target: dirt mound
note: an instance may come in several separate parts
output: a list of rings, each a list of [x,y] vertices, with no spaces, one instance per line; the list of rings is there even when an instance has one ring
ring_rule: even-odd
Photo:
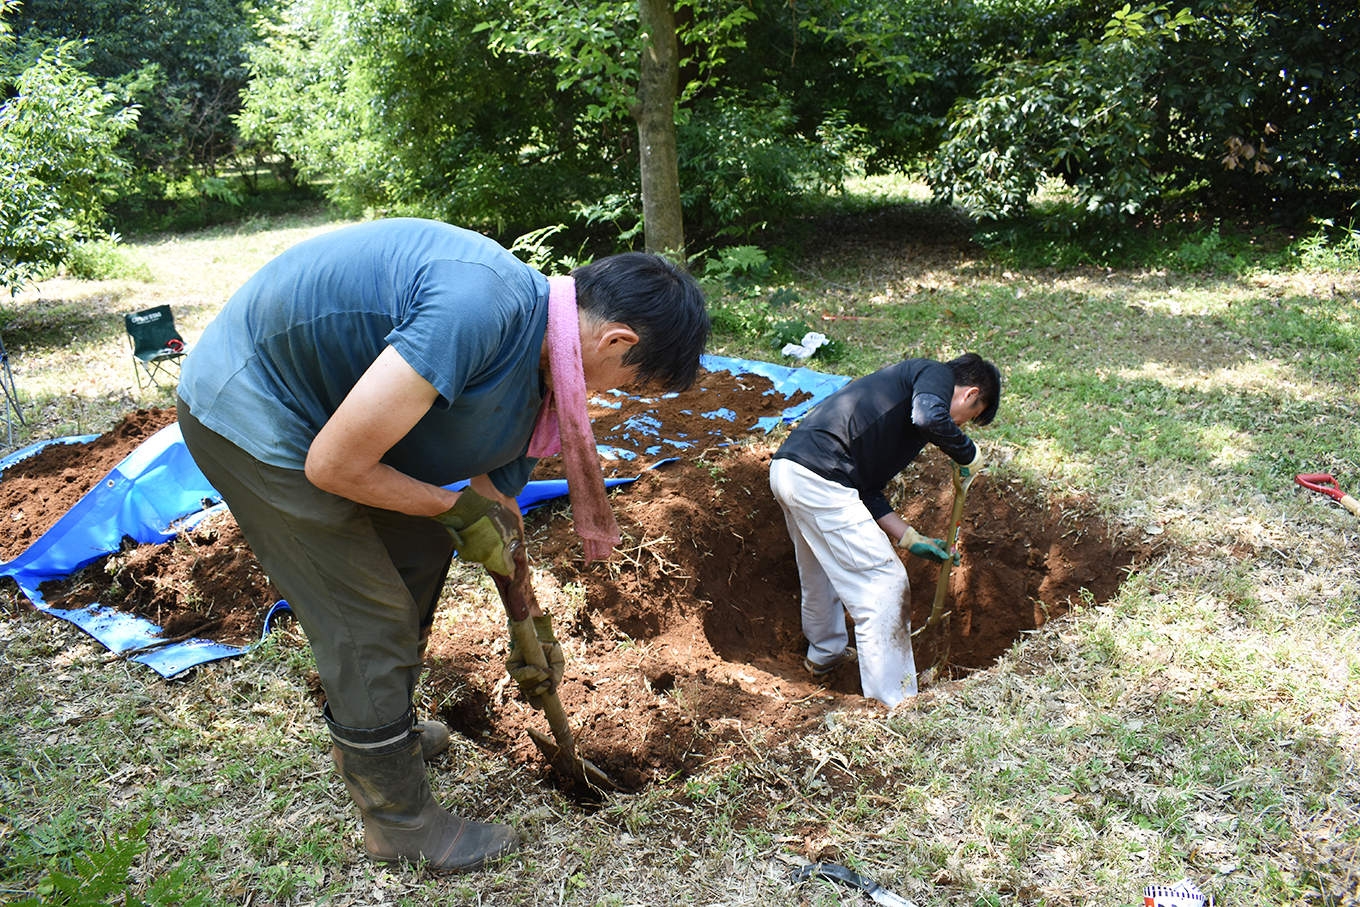
[[[6,469],[0,479],[0,562],[12,561],[50,528],[132,451],[162,428],[177,421],[174,409],[149,408],[129,413],[110,431],[90,441],[71,444],[51,444]]]
[[[816,685],[800,667],[806,644],[800,630],[798,573],[781,511],[768,488],[768,467],[773,448],[757,445],[710,452],[708,458],[665,464],[611,497],[626,540],[612,563],[585,566],[569,530],[569,513],[559,506],[530,520],[530,539],[553,584],[578,584],[585,589],[584,606],[560,627],[586,651],[569,662],[562,699],[577,726],[583,754],[627,787],[681,774],[731,748],[769,744],[818,721],[831,708],[879,706],[861,698],[858,672],[843,667]],[[970,490],[961,536],[962,563],[952,571],[946,676],[991,664],[1028,630],[1065,613],[1086,589],[1097,602],[1108,599],[1147,548],[1112,532],[1079,501],[1034,502],[1019,484],[991,482],[984,473]],[[454,640],[436,639],[435,650],[442,658],[432,683],[446,690],[479,689],[455,695],[441,717],[469,736],[502,741],[521,759],[536,755],[516,729],[541,722],[504,689],[500,661]],[[948,460],[935,451],[924,455],[894,490],[899,511],[921,531],[943,536],[953,494]],[[913,627],[923,627],[933,604],[939,566],[904,555],[913,590]],[[935,632],[917,638],[917,668],[935,665],[945,636]]]
[[[139,544],[125,538],[122,550],[93,562],[66,579],[44,582],[38,588],[49,607],[75,610],[97,604],[142,616],[161,628],[164,643],[191,637],[208,638],[230,645],[244,646],[261,638],[267,613],[280,596],[251,551],[233,517],[224,511],[179,534],[173,542],[161,545]]]
[[[857,672],[843,667],[817,685],[803,672],[797,571],[782,514],[767,485],[771,447],[748,430],[757,417],[777,413],[790,404],[763,377],[705,374],[703,389],[637,406],[597,408],[595,420],[600,441],[627,449],[628,473],[683,452],[683,459],[660,463],[610,496],[625,539],[610,562],[584,565],[565,500],[542,507],[526,517],[538,594],[572,653],[561,695],[585,756],[629,790],[692,771],[747,747],[767,746],[820,720],[832,709],[881,707],[860,697]],[[1020,482],[997,482],[984,472],[970,491],[961,534],[962,563],[953,570],[945,675],[990,664],[1027,630],[1064,613],[1085,588],[1096,602],[1108,599],[1147,549],[1107,528],[1080,500],[1041,501]],[[264,610],[277,598],[228,513],[162,546],[130,546],[43,590],[50,603],[70,607],[96,602],[137,612],[165,627],[167,637],[192,632],[237,643],[256,638]],[[444,721],[467,737],[516,761],[544,765],[524,729],[546,727],[542,717],[523,704],[504,673],[505,625],[494,616],[437,623],[422,691]],[[947,458],[930,448],[889,490],[901,514],[924,534],[943,535],[953,495]],[[44,477],[37,457],[24,463],[29,496],[48,502],[68,484],[92,487],[116,462],[84,468],[79,444],[50,458],[61,463]],[[906,556],[913,592],[913,626],[923,625],[933,602],[938,566]],[[138,436],[124,425],[85,449],[106,455],[121,442],[128,453],[150,432]],[[42,534],[26,521],[40,509],[6,488],[14,529]],[[917,638],[917,664],[924,670],[945,652],[942,633]],[[534,478],[553,477],[556,465],[544,460]]]

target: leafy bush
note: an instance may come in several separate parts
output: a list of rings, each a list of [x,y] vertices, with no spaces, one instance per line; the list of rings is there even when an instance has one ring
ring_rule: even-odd
[[[1318,219],[1316,231],[1302,240],[1298,245],[1296,253],[1298,264],[1304,268],[1318,270],[1339,270],[1360,271],[1360,231],[1353,222],[1345,226],[1336,224],[1332,219]]]
[[[1173,14],[1164,5],[1123,6],[1100,32],[1076,30],[1070,41],[997,67],[978,94],[961,100],[951,112],[948,136],[928,172],[938,197],[957,201],[984,218],[1006,218],[1026,211],[1042,180],[1055,176],[1071,186],[1082,209],[1109,220],[1142,211],[1156,198],[1178,194],[1203,206],[1244,208],[1295,219],[1312,208],[1338,210],[1356,197],[1360,181],[1360,111],[1353,102],[1360,85],[1360,8],[1353,4],[1319,6],[1306,0],[1194,0],[1194,7]]]
[[[72,48],[71,64],[141,110],[136,126],[122,135],[116,151],[131,167],[132,178],[118,187],[126,207],[150,206],[169,207],[162,192],[168,183],[190,174],[205,177],[220,176],[227,167],[249,172],[250,149],[243,155],[234,118],[239,111],[239,97],[246,78],[246,48],[259,39],[254,24],[266,20],[273,3],[260,5],[234,0],[25,0],[12,18],[22,54],[63,44]]]
[[[1109,23],[1100,41],[1080,39],[1069,54],[1047,61],[1019,60],[1001,69],[982,89],[982,96],[962,102],[951,115],[950,133],[928,173],[937,196],[958,201],[979,217],[996,219],[1024,214],[1046,174],[1058,175],[1076,190],[1079,206],[1106,218],[1138,212],[1161,187],[1150,157],[1160,112],[1148,102],[1153,79],[1178,31],[1193,22],[1187,10],[1168,17],[1164,7],[1145,7],[1135,12],[1126,5]]]
[[[359,5],[343,0],[291,3],[283,21],[251,55],[252,78],[240,121],[244,136],[289,157],[305,179],[327,179],[327,195],[346,211],[427,216],[502,233],[571,220],[576,204],[606,197],[618,185],[620,159],[626,183],[633,181],[627,155],[618,156],[618,135],[575,127],[586,99],[557,90],[551,69],[532,56],[494,53],[482,25],[489,19],[514,14],[505,0],[377,0]]]
[[[800,194],[825,192],[842,187],[862,130],[847,124],[843,110],[830,112],[811,139],[799,133],[791,99],[770,94],[756,101],[740,96],[726,96],[710,103],[701,103],[676,133],[681,172],[682,200],[688,223],[724,234],[742,235],[770,220],[790,213]]]
[[[0,286],[13,292],[36,275],[67,260],[80,241],[103,236],[101,221],[104,204],[125,164],[113,151],[118,141],[136,123],[137,109],[119,106],[116,97],[70,63],[75,46],[64,44],[45,51],[13,81],[12,94],[0,107],[0,227]],[[0,32],[0,46],[4,46],[6,36]]]
[[[118,242],[118,238],[115,234],[109,238],[78,243],[72,249],[66,263],[67,272],[77,278],[89,280],[131,279],[150,281],[152,277],[149,267],[129,249]]]

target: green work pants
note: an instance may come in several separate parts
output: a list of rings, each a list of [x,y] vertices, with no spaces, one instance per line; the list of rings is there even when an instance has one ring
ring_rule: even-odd
[[[422,665],[418,642],[423,631],[428,630],[453,556],[452,536],[435,520],[365,506],[314,487],[302,470],[269,466],[196,420],[182,400],[178,402],[178,421],[184,440],[197,465],[226,502],[260,564],[289,604],[311,644],[333,720],[351,728],[379,728],[400,719],[410,706]]]

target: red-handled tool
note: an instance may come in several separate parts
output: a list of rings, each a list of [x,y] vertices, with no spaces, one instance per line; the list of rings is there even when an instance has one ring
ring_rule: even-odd
[[[1360,501],[1342,491],[1334,477],[1329,474],[1301,474],[1296,476],[1296,482],[1304,488],[1324,494],[1339,502],[1343,507],[1356,516],[1360,516]]]

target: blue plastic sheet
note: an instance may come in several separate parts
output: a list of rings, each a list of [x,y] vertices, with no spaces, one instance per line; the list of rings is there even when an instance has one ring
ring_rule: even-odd
[[[200,664],[241,654],[247,649],[198,638],[161,646],[161,629],[143,618],[100,605],[79,609],[55,609],[46,604],[38,587],[46,581],[65,578],[80,568],[119,549],[125,536],[141,543],[163,543],[222,507],[219,494],[201,473],[184,445],[178,425],[170,425],[149,438],[74,505],[63,517],[19,556],[0,565],[0,576],[12,576],[25,596],[40,610],[73,623],[115,653],[129,653],[129,659],[146,665],[169,678]],[[753,430],[768,431],[781,422],[794,422],[819,401],[846,384],[850,378],[753,361],[705,355],[702,365],[708,370],[758,374],[774,383],[774,392],[787,397],[806,391],[810,398],[783,411],[780,416],[759,419]],[[648,454],[671,452],[678,454],[660,462],[675,460],[690,443],[666,438],[664,425],[654,417],[636,416],[628,428],[656,439]],[[568,493],[566,480],[531,481],[517,501],[527,511]],[[99,436],[88,435],[35,444],[0,459],[0,472],[52,443],[81,443]],[[720,406],[702,415],[730,423],[735,421],[735,412]],[[600,444],[601,456],[609,461],[632,453]],[[267,633],[275,615],[288,607],[283,601],[275,605],[265,623]],[[608,488],[637,480],[634,476],[606,480]],[[467,484],[463,482],[448,486],[456,490]]]

